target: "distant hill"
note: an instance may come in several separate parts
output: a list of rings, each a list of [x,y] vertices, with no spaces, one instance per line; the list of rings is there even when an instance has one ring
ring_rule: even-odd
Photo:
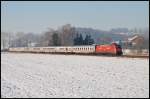
[[[129,32],[128,28],[113,28],[115,29],[111,29],[110,32],[113,33],[128,33]]]

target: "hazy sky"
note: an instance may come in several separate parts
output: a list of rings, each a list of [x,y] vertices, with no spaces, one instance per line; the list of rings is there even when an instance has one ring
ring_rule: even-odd
[[[72,26],[81,27],[90,27],[95,29],[108,30],[112,28],[125,27],[130,29],[135,27],[139,28],[149,27],[149,2],[147,1],[94,1],[44,1],[2,1],[1,4],[1,27],[2,31],[11,32],[32,32],[39,33],[47,30],[48,26],[49,27],[56,29],[61,26],[68,23],[72,25]]]

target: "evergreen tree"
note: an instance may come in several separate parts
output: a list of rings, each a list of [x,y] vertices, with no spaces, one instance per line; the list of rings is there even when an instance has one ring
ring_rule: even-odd
[[[91,35],[86,35],[84,42],[85,45],[90,45],[94,44],[94,41],[91,37]]]
[[[88,45],[88,41],[89,37],[87,34],[84,41],[84,45]]]
[[[83,45],[83,39],[82,34],[80,34],[79,39],[79,43],[77,44],[82,45]]]
[[[57,33],[53,33],[52,37],[53,45],[55,46],[59,46],[60,45],[60,41],[59,37]]]
[[[90,45],[94,44],[94,41],[91,37],[91,35],[86,35],[85,39],[84,40],[82,34],[79,35],[78,32],[75,39],[74,37],[74,45]]]
[[[79,34],[77,33],[75,38],[74,39],[74,45],[78,45],[79,43]]]

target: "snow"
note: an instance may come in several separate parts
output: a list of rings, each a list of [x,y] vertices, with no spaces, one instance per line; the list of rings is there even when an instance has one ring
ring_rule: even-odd
[[[32,98],[30,97],[37,98],[52,98],[50,97],[59,98],[70,98],[74,97],[81,98],[95,97],[102,98],[138,98],[140,97],[145,98],[149,98],[149,59],[131,58],[112,57],[100,56],[91,56],[69,55],[65,55],[43,54],[19,53],[1,53],[1,93],[3,98],[8,97],[16,97],[18,98],[23,97]]]

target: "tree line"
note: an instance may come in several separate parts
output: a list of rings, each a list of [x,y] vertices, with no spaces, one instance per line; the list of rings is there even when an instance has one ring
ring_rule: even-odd
[[[74,37],[74,45],[90,45],[94,44],[94,39],[91,38],[91,35],[86,35],[85,39],[83,39],[82,34],[78,34],[77,32],[75,39]]]
[[[35,46],[39,47],[56,46],[65,46],[82,45],[90,45],[94,43],[94,39],[89,35],[86,35],[85,39],[83,39],[82,34],[78,34],[74,26],[73,28],[70,24],[66,24],[56,30],[52,29],[49,29],[45,32],[40,34],[30,33],[25,33],[21,32],[15,33],[1,33],[2,38],[1,41],[1,48],[12,47],[26,47]]]

